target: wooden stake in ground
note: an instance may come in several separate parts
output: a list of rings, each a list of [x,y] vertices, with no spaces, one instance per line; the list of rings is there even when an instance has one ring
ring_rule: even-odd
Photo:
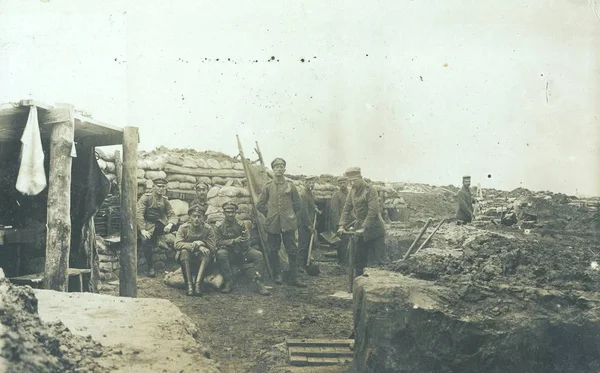
[[[243,149],[238,135],[236,135],[238,146],[239,154],[244,167],[244,171],[248,184],[253,211],[262,248],[263,248],[263,255],[269,276],[273,277],[271,266],[269,259],[268,252],[268,246],[265,240],[266,234],[261,219],[261,215],[256,206],[258,198],[254,189],[254,185],[248,162],[244,155]]]
[[[422,244],[415,252],[415,254],[417,253],[427,245],[430,241],[433,236],[441,226],[446,220],[447,219],[442,219],[438,225],[434,230],[427,238]]]
[[[411,255],[413,250],[417,243],[421,238],[433,220],[430,218],[428,218],[427,222],[421,230],[419,234],[415,239],[408,250],[403,258],[403,260],[405,260]]]
[[[46,121],[42,125],[52,123],[50,139],[50,153],[49,182],[47,204],[47,225],[45,270],[43,284],[44,288],[59,291],[68,291],[68,270],[71,239],[71,221],[70,216],[71,198],[71,170],[72,162],[71,153],[74,136],[74,125],[73,106],[51,110],[45,117]]]
[[[137,221],[136,217],[137,195],[137,155],[139,136],[137,127],[125,127],[123,134],[123,163],[122,170],[121,203],[120,209],[121,215],[121,242],[120,261],[119,284],[119,296],[137,297]]]

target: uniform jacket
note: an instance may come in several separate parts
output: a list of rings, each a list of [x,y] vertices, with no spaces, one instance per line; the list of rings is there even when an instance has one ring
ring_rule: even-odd
[[[314,196],[311,191],[305,188],[304,191],[299,193],[301,200],[301,209],[298,219],[299,217],[298,227],[308,227],[312,228],[313,222],[316,212],[317,207],[315,201]]]
[[[177,261],[181,250],[187,250],[192,251],[194,247],[193,242],[196,241],[200,241],[204,242],[204,246],[209,249],[213,256],[215,255],[217,250],[216,243],[216,235],[212,227],[205,223],[196,229],[191,223],[187,222],[180,226],[176,234],[174,247],[178,252],[176,256]]]
[[[283,232],[296,231],[298,226],[297,214],[301,211],[301,200],[296,187],[289,181],[285,180],[281,183],[278,183],[273,180],[267,183],[263,189],[257,204],[257,209],[266,217],[265,224],[265,229],[267,233],[274,234],[278,234]]]
[[[146,230],[153,234],[155,223],[160,222],[165,225],[170,223],[174,225],[178,223],[178,218],[168,200],[166,196],[159,197],[156,193],[151,193],[145,194],[137,201],[137,220],[138,230]]]
[[[251,227],[236,220],[230,223],[224,220],[221,225],[216,228],[216,238],[217,242],[216,244],[218,249],[223,249],[237,253],[244,253],[249,249],[250,233]],[[239,237],[241,238],[241,242],[237,243],[232,242]]]
[[[458,205],[457,209],[456,218],[463,221],[471,221],[472,219],[473,204],[474,202],[470,189],[463,186],[457,194],[457,199]]]
[[[385,234],[385,226],[380,213],[379,202],[377,191],[371,185],[366,185],[359,190],[354,187],[350,189],[342,215],[340,222],[340,227],[350,223],[352,212],[356,218],[356,224],[353,226],[357,229],[364,228],[363,239],[367,241],[384,236]]]

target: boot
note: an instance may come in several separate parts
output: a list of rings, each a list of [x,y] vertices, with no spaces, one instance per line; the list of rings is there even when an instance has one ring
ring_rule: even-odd
[[[298,275],[298,257],[295,255],[289,255],[289,279],[288,281],[290,285],[298,287],[303,288],[307,287],[307,284],[299,280]]]
[[[271,263],[273,274],[273,279],[275,284],[281,285],[283,281],[282,282],[282,277],[280,264],[279,255],[278,251],[273,251],[269,253],[269,258]]]
[[[267,289],[265,286],[263,281],[261,280],[263,279],[258,279],[256,280],[257,286],[257,292],[262,295],[267,296],[271,294]]]
[[[198,271],[197,280],[194,285],[195,285],[193,291],[193,295],[198,296],[202,296],[203,294],[202,283],[204,276],[205,269],[207,265],[207,259],[203,258]]]
[[[230,293],[232,290],[232,285],[231,281],[225,281],[223,288],[221,289],[221,293]]]
[[[191,269],[189,263],[189,261],[185,261],[181,263],[182,272],[184,277],[184,279],[186,286],[186,296],[190,296],[194,294],[193,283],[193,279],[191,273]]]
[[[147,276],[150,277],[155,277],[156,275],[155,271],[153,267],[153,247],[148,247],[146,253],[146,260],[148,268]]]
[[[224,285],[222,289],[221,288],[221,293],[230,293],[232,290],[233,286],[233,276],[232,274],[230,265],[228,260],[219,260],[218,263],[219,269],[223,277],[224,283]]]

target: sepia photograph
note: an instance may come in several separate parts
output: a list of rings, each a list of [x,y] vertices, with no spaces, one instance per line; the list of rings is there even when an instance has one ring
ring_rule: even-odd
[[[461,1],[457,0],[299,1],[146,1],[0,0],[0,373],[600,373],[600,0]]]

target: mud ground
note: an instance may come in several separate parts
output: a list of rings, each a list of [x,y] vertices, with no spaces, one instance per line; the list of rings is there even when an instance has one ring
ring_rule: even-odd
[[[321,338],[342,339],[349,338],[352,333],[353,323],[352,306],[351,302],[328,297],[330,295],[347,289],[345,269],[330,261],[319,261],[321,272],[320,276],[312,277],[303,274],[302,278],[310,285],[304,289],[267,282],[273,293],[269,296],[262,296],[256,293],[252,284],[244,283],[246,277],[238,275],[238,284],[232,293],[226,294],[210,292],[201,297],[189,297],[181,290],[168,287],[162,283],[164,273],[152,279],[142,275],[138,277],[138,297],[143,298],[149,297],[167,299],[173,303],[197,325],[198,333],[197,338],[201,344],[210,348],[213,356],[220,364],[222,371],[227,373],[248,372],[342,372],[344,368],[338,367],[316,370],[312,368],[299,369],[287,365],[287,358],[282,347],[286,338]],[[118,286],[103,286],[102,292],[106,294],[117,294]],[[322,257],[325,250],[315,250],[315,259],[320,260],[327,260]]]

